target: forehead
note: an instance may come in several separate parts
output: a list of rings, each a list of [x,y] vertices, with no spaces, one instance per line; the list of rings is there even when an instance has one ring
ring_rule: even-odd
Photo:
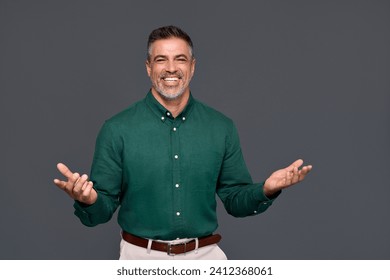
[[[186,41],[182,39],[173,37],[172,38],[164,39],[157,40],[151,44],[150,49],[150,54],[153,56],[162,55],[166,56],[183,54],[187,56],[191,56],[191,52],[190,47]]]

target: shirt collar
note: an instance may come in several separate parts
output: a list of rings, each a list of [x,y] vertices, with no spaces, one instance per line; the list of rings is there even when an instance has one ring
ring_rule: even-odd
[[[168,110],[156,100],[151,91],[149,91],[145,99],[145,101],[149,107],[156,116],[163,121],[167,120],[168,119],[174,119],[171,112]],[[183,110],[176,118],[176,119],[181,118],[184,122],[188,117],[192,109],[195,102],[195,99],[193,98],[191,92],[187,103],[187,104]]]

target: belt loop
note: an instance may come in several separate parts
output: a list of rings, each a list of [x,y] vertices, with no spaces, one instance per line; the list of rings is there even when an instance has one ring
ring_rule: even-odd
[[[148,239],[147,252],[147,254],[150,254],[151,252],[151,248],[153,240],[152,239]]]
[[[175,256],[175,253],[172,253],[172,248],[173,244],[171,243],[167,243],[167,248],[166,246],[167,250],[167,255],[172,257]]]
[[[197,254],[198,254],[199,242],[198,238],[195,238],[195,249],[194,253]]]

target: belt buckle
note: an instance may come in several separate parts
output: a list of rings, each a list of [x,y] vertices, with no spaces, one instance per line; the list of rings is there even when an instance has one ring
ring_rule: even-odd
[[[177,254],[173,253],[172,252],[172,248],[173,246],[184,245],[184,250],[183,254],[187,253],[186,252],[186,246],[187,242],[184,242],[182,243],[173,244],[169,243],[167,245],[167,255],[171,256],[175,256]]]

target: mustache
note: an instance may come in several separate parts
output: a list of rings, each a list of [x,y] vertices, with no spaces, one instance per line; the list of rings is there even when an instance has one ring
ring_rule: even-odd
[[[161,73],[159,77],[163,79],[165,78],[169,78],[176,77],[180,79],[184,76],[182,72],[180,70],[176,70],[178,71],[170,72],[166,71],[162,73]]]

